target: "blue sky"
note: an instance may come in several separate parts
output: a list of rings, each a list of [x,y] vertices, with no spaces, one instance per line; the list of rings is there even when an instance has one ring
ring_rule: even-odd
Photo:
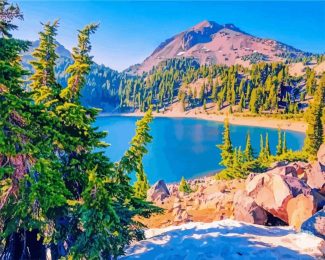
[[[69,49],[76,44],[77,29],[91,22],[100,22],[100,30],[92,37],[94,61],[110,66],[112,69],[122,70],[133,64],[142,62],[161,42],[173,35],[189,28],[203,20],[211,20],[221,23],[232,23],[243,30],[253,35],[261,37],[272,38],[306,51],[321,53],[325,53],[325,2],[313,2],[293,1],[279,2],[266,1],[262,2],[254,1],[223,2],[219,1],[190,1],[167,1],[163,2],[155,1],[146,1],[142,2],[128,1],[40,1],[17,0],[24,14],[25,20],[19,23],[19,29],[15,34],[18,38],[33,40],[38,38],[37,34],[41,29],[41,22],[45,22],[60,18],[58,41]]]

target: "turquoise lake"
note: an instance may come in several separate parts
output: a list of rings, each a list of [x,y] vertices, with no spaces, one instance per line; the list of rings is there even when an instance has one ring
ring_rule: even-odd
[[[148,146],[148,153],[144,159],[144,163],[145,171],[151,184],[160,179],[170,182],[179,182],[182,176],[187,179],[214,172],[223,169],[219,164],[220,158],[220,150],[215,146],[222,142],[223,123],[198,119],[184,118],[164,118],[160,117],[154,119],[150,126],[153,140]],[[129,147],[129,143],[135,133],[135,123],[139,118],[135,117],[113,116],[98,117],[95,125],[99,127],[100,130],[108,132],[108,136],[103,140],[111,145],[105,151],[106,155],[113,161],[118,161]],[[244,147],[246,134],[250,133],[255,154],[259,154],[260,139],[260,135],[269,132],[269,140],[272,153],[275,153],[277,142],[277,129],[271,129],[256,127],[230,125],[231,137],[233,145]],[[301,149],[304,139],[304,134],[298,132],[286,131],[286,135],[288,148],[295,150]]]

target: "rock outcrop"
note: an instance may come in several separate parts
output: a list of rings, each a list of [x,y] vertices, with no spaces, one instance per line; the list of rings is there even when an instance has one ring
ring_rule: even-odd
[[[271,172],[261,174],[257,175],[250,181],[246,183],[246,189],[247,195],[251,197],[256,203],[258,205],[273,215],[288,223],[288,214],[286,209],[288,201],[300,194],[309,195],[311,194],[311,189],[305,184],[297,178],[285,175],[276,174]]]
[[[148,190],[147,195],[147,200],[157,202],[161,202],[166,198],[170,196],[170,193],[167,187],[165,182],[163,180],[159,180]]]

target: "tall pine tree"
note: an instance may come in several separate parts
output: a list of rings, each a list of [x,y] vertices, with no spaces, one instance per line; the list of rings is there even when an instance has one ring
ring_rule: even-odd
[[[34,72],[30,79],[31,81],[30,86],[34,94],[33,96],[36,103],[43,103],[49,106],[55,99],[61,91],[60,86],[56,81],[54,67],[55,69],[55,63],[58,57],[55,51],[57,46],[55,39],[56,34],[57,36],[58,21],[51,23],[49,22],[43,25],[44,30],[39,33],[40,37],[39,42],[39,46],[33,51],[32,56],[36,59],[31,61],[31,65],[33,66]]]
[[[129,149],[125,154],[121,161],[122,166],[126,164],[131,165],[134,170],[135,168],[136,176],[136,181],[134,184],[135,195],[139,198],[145,199],[147,196],[147,191],[150,187],[148,182],[147,177],[144,171],[143,163],[142,163],[144,155],[147,153],[146,144],[152,141],[152,137],[149,133],[150,129],[149,124],[152,120],[152,107],[146,113],[143,118],[136,123],[136,132],[131,142],[131,145]]]
[[[220,165],[222,165],[226,167],[228,167],[232,165],[233,155],[233,149],[230,136],[230,133],[229,122],[227,118],[224,122],[223,142],[221,145],[217,145],[217,146],[221,151],[221,158]]]
[[[267,159],[271,154],[270,146],[269,142],[269,138],[268,133],[266,133],[265,142],[265,154]]]
[[[254,152],[252,147],[250,133],[247,133],[246,138],[246,145],[244,153],[245,157],[245,160],[248,162],[250,162],[254,160]]]
[[[27,75],[20,65],[20,53],[28,49],[29,43],[11,38],[11,30],[18,28],[12,23],[15,18],[23,18],[18,6],[11,5],[6,1],[0,1],[0,98],[0,224],[0,240],[5,242],[1,258],[8,259],[34,259],[45,258],[43,245],[52,232],[53,220],[49,220],[49,216],[54,214],[54,208],[61,208],[65,201],[64,197],[69,195],[59,174],[60,165],[52,149],[52,128],[55,123],[50,115],[43,107],[32,102],[31,95],[22,87],[23,77]]]
[[[320,146],[323,142],[323,127],[322,120],[324,104],[325,82],[325,74],[324,72],[317,87],[315,95],[314,100],[306,112],[305,118],[308,125],[306,133],[306,136],[304,144],[304,151],[312,158],[310,159],[314,159]]]
[[[276,155],[278,155],[278,156],[282,154],[283,152],[283,144],[282,133],[281,129],[278,129],[278,143],[276,147]]]
[[[69,255],[75,259],[112,258],[122,254],[125,246],[133,240],[143,237],[143,225],[135,220],[135,216],[147,217],[160,210],[137,196],[134,189],[130,184],[130,174],[138,169],[131,154],[124,156],[123,163],[113,165],[100,149],[107,146],[101,140],[106,134],[98,131],[93,125],[99,110],[82,106],[80,102],[80,92],[84,84],[84,80],[92,63],[89,53],[91,49],[89,38],[98,25],[89,25],[79,32],[78,45],[73,51],[73,63],[68,68],[69,79],[67,88],[62,88],[52,77],[52,64],[47,63],[48,69],[37,71],[31,79],[34,102],[30,99],[31,94],[26,92],[21,85],[21,79],[25,72],[20,68],[18,52],[28,50],[26,43],[6,37],[0,39],[0,67],[5,66],[0,72],[0,105],[1,109],[0,154],[1,171],[0,222],[5,224],[1,228],[1,240],[6,240],[4,252],[5,258],[24,259],[28,258],[37,259],[45,257],[45,246],[55,259]],[[47,57],[35,53],[35,64],[43,64],[44,59],[55,61],[56,53],[49,50]],[[53,49],[52,41],[40,41],[45,50]],[[45,85],[48,95],[36,95]],[[137,156],[142,155],[146,146],[143,142],[140,151],[135,151]],[[1,18],[7,9],[0,5]]]

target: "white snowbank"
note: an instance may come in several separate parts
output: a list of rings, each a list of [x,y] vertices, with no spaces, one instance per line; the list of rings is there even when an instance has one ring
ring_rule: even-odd
[[[290,227],[267,227],[229,220],[223,220],[210,223],[190,223],[179,226],[175,226],[159,229],[150,229],[146,231],[146,235],[147,239],[136,243],[127,249],[126,255],[120,259],[146,259],[150,260],[159,259],[190,259],[260,259],[264,260],[273,259],[314,259],[318,257],[322,258],[321,243],[324,251],[324,245],[322,239],[303,233],[295,233]]]

